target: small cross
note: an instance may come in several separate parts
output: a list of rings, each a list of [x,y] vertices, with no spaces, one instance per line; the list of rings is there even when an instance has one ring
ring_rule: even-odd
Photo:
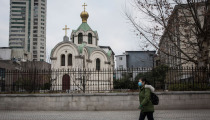
[[[88,5],[84,3],[84,5],[81,5],[84,7],[84,11],[85,11],[85,7]]]
[[[66,24],[64,29],[63,27],[63,30],[65,30],[65,36],[67,36],[67,30],[71,29],[69,27],[68,29]]]

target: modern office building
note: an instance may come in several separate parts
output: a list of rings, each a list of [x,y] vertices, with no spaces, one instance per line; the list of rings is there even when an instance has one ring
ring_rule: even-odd
[[[20,53],[18,52],[17,51],[18,55],[14,54],[13,58],[17,58],[26,59],[30,61],[46,61],[46,20],[47,0],[10,0],[10,19],[9,40],[9,47],[15,50],[20,51],[25,51]],[[21,57],[24,56],[24,58]]]

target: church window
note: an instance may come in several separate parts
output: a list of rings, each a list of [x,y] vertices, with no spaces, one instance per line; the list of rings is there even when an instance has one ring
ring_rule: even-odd
[[[81,33],[79,33],[78,38],[78,44],[82,44],[83,40],[83,34]]]
[[[61,66],[65,66],[65,55],[63,53],[61,56]]]
[[[68,66],[72,66],[72,54],[69,54],[68,57]]]
[[[90,32],[88,35],[88,44],[92,44],[92,34]]]
[[[74,43],[74,36],[73,34],[72,42]]]
[[[96,70],[100,70],[100,59],[98,57],[96,60]]]

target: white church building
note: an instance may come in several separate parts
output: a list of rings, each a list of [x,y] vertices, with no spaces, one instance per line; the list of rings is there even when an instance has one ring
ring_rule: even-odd
[[[114,67],[114,53],[109,46],[99,46],[98,43],[99,39],[97,31],[92,30],[87,23],[87,18],[88,20],[89,15],[85,10],[81,13],[82,23],[77,29],[72,31],[70,38],[67,35],[67,31],[62,41],[60,42],[52,49],[50,57],[51,61],[51,66],[54,73],[52,73],[53,82],[52,85],[52,89],[56,90],[67,91],[67,90],[72,91],[87,91],[92,92],[97,91],[108,91],[113,89],[113,74],[108,71],[113,71]],[[66,27],[65,26],[64,30],[70,29]],[[60,72],[56,72],[57,69]],[[87,5],[83,5],[84,7]]]

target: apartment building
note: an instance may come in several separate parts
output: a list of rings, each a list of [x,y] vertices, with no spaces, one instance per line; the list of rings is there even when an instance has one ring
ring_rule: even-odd
[[[202,48],[208,44],[204,41],[202,41],[202,40],[204,36],[202,35],[198,35],[199,33],[197,29],[198,28],[193,17],[189,8],[187,4],[182,4],[180,5],[176,5],[170,17],[166,28],[165,31],[160,40],[159,47],[158,56],[160,63],[161,64],[165,64],[171,67],[187,67],[196,66],[195,62],[193,61],[198,61],[198,59],[202,59],[202,57],[199,57],[201,52],[200,52]],[[196,6],[195,4],[196,8],[197,19],[200,25],[202,30],[205,26],[204,21],[204,17],[205,17],[203,12],[205,9],[205,5],[202,3],[197,3]]]
[[[24,59],[26,59],[30,61],[46,61],[46,20],[47,4],[47,0],[10,0],[10,19],[9,40],[9,47],[15,50],[20,51],[25,51],[23,52],[16,52],[19,54],[14,54],[13,58],[19,58],[23,59],[20,57],[24,56]]]

